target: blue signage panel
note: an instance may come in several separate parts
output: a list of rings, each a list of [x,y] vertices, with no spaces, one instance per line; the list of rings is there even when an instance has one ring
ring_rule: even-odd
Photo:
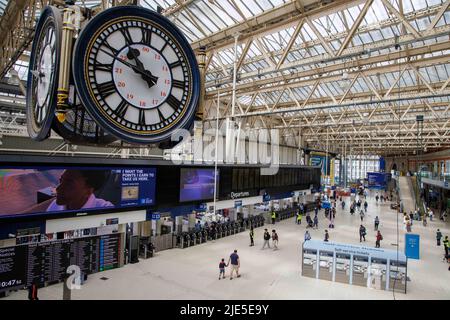
[[[161,217],[160,213],[153,213],[152,216],[152,220],[159,220]]]
[[[242,206],[242,200],[238,200],[234,202],[234,208],[237,208]]]
[[[263,202],[267,202],[271,200],[271,198],[269,194],[264,194],[263,197]]]
[[[408,258],[415,259],[420,259],[420,235],[407,233],[406,235],[405,233],[405,254]]]

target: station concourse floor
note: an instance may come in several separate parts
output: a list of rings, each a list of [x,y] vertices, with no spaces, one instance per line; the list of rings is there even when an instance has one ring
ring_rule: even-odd
[[[172,249],[157,253],[155,257],[116,269],[90,275],[87,281],[79,290],[72,290],[72,299],[103,299],[107,300],[124,299],[140,300],[145,299],[193,299],[197,300],[212,299],[242,300],[251,299],[312,299],[316,300],[329,299],[335,300],[350,299],[394,299],[393,292],[309,278],[301,276],[300,249],[305,233],[305,218],[300,226],[294,223],[294,218],[289,218],[273,225],[269,224],[255,229],[255,246],[250,248],[248,231],[184,249]],[[437,247],[435,237],[438,227],[444,235],[450,235],[450,223],[434,220],[424,227],[421,222],[414,222],[412,233],[420,234],[420,260],[408,259],[408,282],[407,294],[395,292],[395,299],[450,299],[450,272],[447,264],[443,262],[444,246]],[[381,243],[382,248],[396,250],[396,212],[390,209],[390,202],[376,203],[373,193],[368,199],[368,212],[363,222],[367,230],[365,245],[374,247],[375,243],[375,233],[372,222],[377,214],[380,219],[380,229],[384,239]],[[335,228],[330,230],[330,241],[355,244],[359,244],[359,234],[360,216],[349,214],[349,199],[347,196],[345,209],[343,212],[338,201]],[[226,269],[226,279],[218,280],[218,264],[221,258],[227,259],[236,248],[241,259],[240,278],[229,279],[230,268]],[[266,227],[270,230],[276,229],[279,236],[279,250],[267,249],[261,250],[263,233]],[[40,300],[55,299],[62,299],[63,289],[62,283],[39,289]],[[309,230],[313,239],[323,239],[324,231],[328,225],[322,210],[319,214],[319,230]],[[403,252],[405,231],[402,215],[399,219],[399,249]],[[20,290],[3,299],[27,299],[27,290]]]

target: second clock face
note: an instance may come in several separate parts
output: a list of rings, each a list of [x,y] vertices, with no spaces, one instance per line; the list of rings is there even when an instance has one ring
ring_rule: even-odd
[[[192,58],[191,54],[181,42],[184,40],[154,21],[143,17],[126,15],[115,19],[105,19],[93,34],[88,36],[86,50],[83,56],[83,75],[88,97],[95,107],[94,113],[101,115],[105,129],[130,142],[152,143],[162,139],[161,135],[180,123],[196,106],[191,105],[198,100],[192,97],[194,82],[192,69],[197,67]]]

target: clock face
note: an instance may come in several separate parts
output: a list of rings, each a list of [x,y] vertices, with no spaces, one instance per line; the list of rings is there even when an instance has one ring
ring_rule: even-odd
[[[74,62],[74,79],[82,102],[95,119],[108,131],[127,142],[147,144],[167,140],[175,129],[189,127],[194,116],[199,94],[199,74],[195,55],[182,34],[170,21],[153,11],[136,7],[116,7],[107,10],[93,18],[79,36],[75,47]]]
[[[29,69],[27,87],[27,126],[28,132],[31,138],[38,141],[44,140],[48,137],[55,111],[57,82],[58,81],[61,29],[61,13],[57,8],[48,6],[44,10],[41,15],[37,25],[32,47]]]

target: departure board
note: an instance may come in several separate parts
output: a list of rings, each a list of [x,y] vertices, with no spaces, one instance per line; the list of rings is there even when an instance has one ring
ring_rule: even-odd
[[[5,248],[0,248],[0,291],[4,290],[29,286],[34,283],[41,287],[56,282],[61,281],[68,276],[66,272],[67,268],[71,265],[76,265],[80,267],[82,273],[90,274],[119,267],[119,258],[121,250],[121,234],[112,234],[99,236],[60,240],[48,242],[36,243]]]

